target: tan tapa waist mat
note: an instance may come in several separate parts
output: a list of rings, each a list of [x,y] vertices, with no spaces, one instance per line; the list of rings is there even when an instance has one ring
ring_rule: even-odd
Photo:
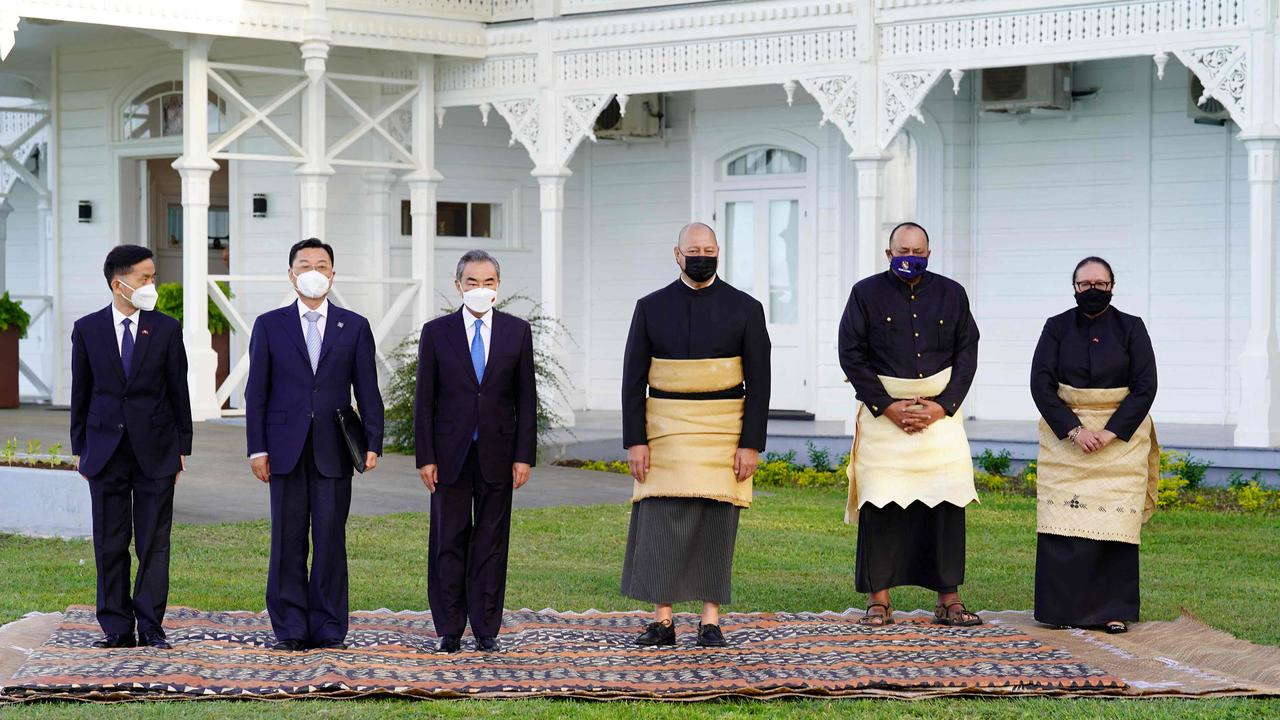
[[[845,516],[846,523],[853,523],[863,502],[881,508],[893,502],[904,508],[918,500],[931,508],[944,501],[962,507],[977,499],[970,450],[962,419],[957,416],[945,416],[920,433],[907,434],[883,414],[877,417],[860,404],[857,411],[855,437],[846,473],[849,480]],[[886,391],[896,400],[933,397],[943,392],[951,380],[951,368],[946,368],[930,377],[914,379],[878,376]]]
[[[1086,455],[1072,440],[1058,438],[1042,419],[1039,428],[1039,453],[1037,462],[1038,532],[1059,535],[1139,544],[1142,526],[1155,512],[1159,478],[1159,448],[1153,420],[1147,416],[1127,443],[1118,439],[1101,450]],[[1059,386],[1058,396],[1071,408],[1085,428],[1100,432],[1129,393],[1128,388],[1076,388],[1065,384]]]
[[[741,398],[703,400],[654,398],[646,399],[646,428],[650,449],[650,469],[644,483],[633,483],[633,502],[649,497],[678,497],[701,498],[725,502],[741,507],[749,507],[752,499],[752,479],[737,482],[733,467],[741,436],[745,400]],[[649,377],[650,387],[667,392],[696,393],[730,389],[744,382],[741,357],[690,360],[652,359]]]

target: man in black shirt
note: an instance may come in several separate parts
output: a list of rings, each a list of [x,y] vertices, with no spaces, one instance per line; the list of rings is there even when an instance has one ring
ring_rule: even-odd
[[[976,499],[971,458],[961,419],[956,415],[975,375],[979,334],[964,289],[954,281],[927,271],[929,244],[926,230],[914,223],[902,223],[890,233],[889,271],[868,277],[854,285],[839,328],[839,361],[859,400],[858,435],[850,465],[850,498],[845,521],[857,516],[859,526],[856,566],[857,591],[871,593],[864,624],[876,626],[893,622],[888,590],[899,585],[920,585],[937,591],[936,621],[950,625],[975,625],[982,620],[965,609],[956,592],[964,577],[964,506]]]

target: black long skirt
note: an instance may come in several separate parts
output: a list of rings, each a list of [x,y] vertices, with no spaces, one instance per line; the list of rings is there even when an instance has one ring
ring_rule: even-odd
[[[621,582],[621,593],[627,597],[655,604],[670,604],[691,600],[727,604],[731,599],[732,562],[741,508],[728,503],[698,498],[652,497],[633,503]]]
[[[917,500],[904,509],[893,502],[880,509],[866,502],[859,512],[855,574],[857,592],[870,593],[905,585],[921,586],[939,592],[952,592],[964,582],[965,558],[965,508],[944,502],[932,508]]]
[[[1084,627],[1100,626],[1112,621],[1136,622],[1139,618],[1140,599],[1139,586],[1139,546],[1131,543],[1097,540],[1040,533],[1037,540],[1034,615],[1037,621],[1053,625]]]

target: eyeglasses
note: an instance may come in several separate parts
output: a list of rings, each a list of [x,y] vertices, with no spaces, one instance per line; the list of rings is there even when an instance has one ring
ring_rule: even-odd
[[[1097,282],[1074,282],[1073,285],[1078,292],[1084,292],[1090,289],[1096,289],[1104,291],[1110,291],[1115,283],[1112,281],[1099,281]]]

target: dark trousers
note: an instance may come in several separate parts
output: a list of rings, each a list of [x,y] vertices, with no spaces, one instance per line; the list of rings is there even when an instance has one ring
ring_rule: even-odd
[[[135,632],[163,634],[162,626],[167,604],[174,483],[174,476],[151,478],[144,474],[136,459],[127,434],[122,437],[114,454],[100,473],[89,479],[92,511],[94,548],[97,573],[97,617],[104,634],[126,634]],[[130,544],[132,534],[139,563],[131,599],[129,588],[131,571]]]
[[[953,592],[964,582],[965,558],[965,509],[943,501],[931,509],[920,501],[914,501],[906,509],[891,503],[879,509],[869,503],[863,504],[859,512],[855,569],[855,584],[858,592],[870,593],[905,585],[924,587],[943,594]]]
[[[271,474],[269,484],[271,511],[271,545],[266,604],[276,639],[319,643],[344,641],[348,628],[348,576],[345,533],[351,498],[351,476],[336,478],[321,475],[315,465],[311,436],[305,442],[297,467],[285,475]],[[307,567],[309,534],[313,551],[310,576]]]
[[[512,498],[512,477],[505,477],[487,484],[480,470],[475,442],[473,442],[456,481],[448,485],[438,485],[431,498],[428,573],[428,592],[433,621],[438,635],[462,635],[469,617],[473,634],[477,636],[496,636],[501,626],[507,565]]]

